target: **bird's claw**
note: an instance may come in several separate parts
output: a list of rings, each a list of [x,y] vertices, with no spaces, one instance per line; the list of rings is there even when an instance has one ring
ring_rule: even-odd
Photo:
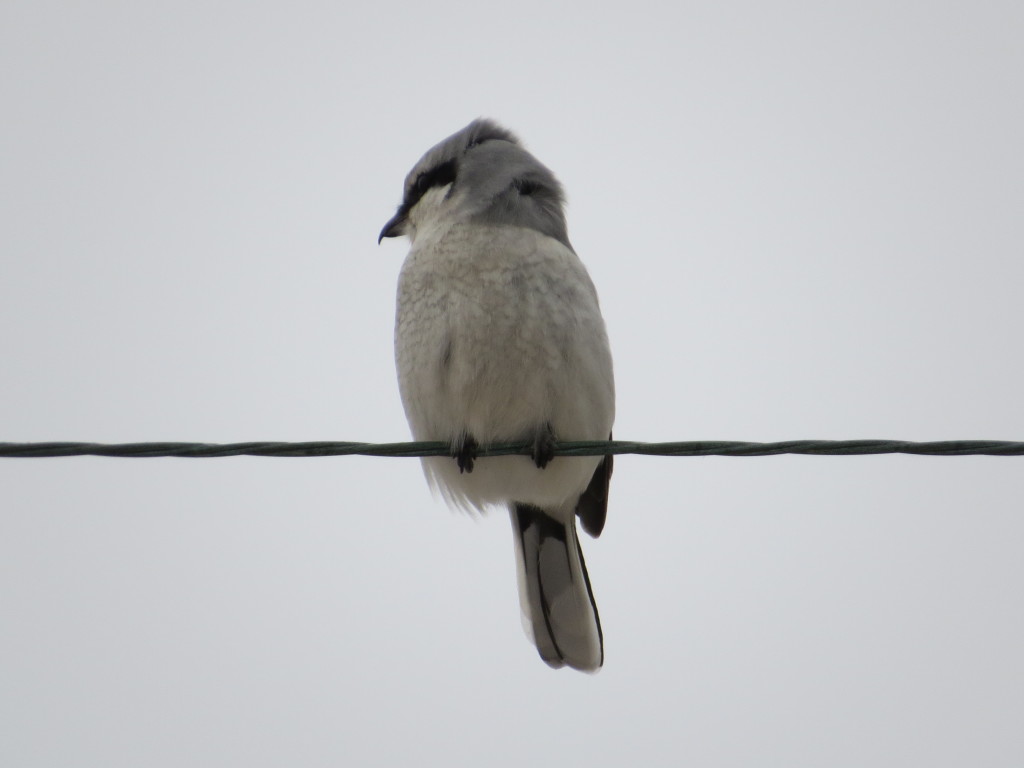
[[[465,434],[452,444],[451,456],[455,459],[461,473],[472,473],[478,453],[479,446],[476,440],[471,435]]]
[[[556,442],[550,424],[545,424],[543,428],[539,430],[535,436],[531,454],[532,459],[538,468],[543,469],[547,466],[554,457],[554,451],[556,446]]]

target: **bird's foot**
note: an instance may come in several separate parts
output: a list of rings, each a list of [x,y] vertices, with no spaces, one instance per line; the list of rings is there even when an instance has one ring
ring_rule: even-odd
[[[451,445],[451,456],[455,459],[461,473],[471,473],[478,454],[479,446],[475,438],[468,434],[464,433]]]
[[[538,468],[543,469],[547,466],[554,457],[554,452],[556,445],[556,441],[550,423],[546,423],[535,433],[531,454],[532,459]]]

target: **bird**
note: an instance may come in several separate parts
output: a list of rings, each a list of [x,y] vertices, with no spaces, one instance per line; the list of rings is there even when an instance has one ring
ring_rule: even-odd
[[[522,622],[543,660],[551,667],[596,672],[604,663],[604,637],[575,521],[590,535],[597,538],[604,529],[613,456],[554,457],[557,441],[610,440],[615,412],[614,376],[608,339],[594,284],[568,239],[562,186],[551,171],[526,150],[515,134],[490,119],[479,118],[429,149],[406,176],[401,204],[377,239],[405,236],[411,242],[398,279],[395,333],[395,357],[401,398],[414,440],[446,442],[450,455],[422,458],[427,481],[452,506],[480,512],[495,506],[507,508],[512,524]],[[517,442],[529,445],[530,455],[478,456],[489,445]]]

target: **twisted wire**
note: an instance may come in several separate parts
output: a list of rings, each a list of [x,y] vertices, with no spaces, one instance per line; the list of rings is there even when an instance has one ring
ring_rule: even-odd
[[[809,455],[854,455],[905,454],[939,456],[985,455],[992,456],[1024,456],[1024,442],[988,440],[956,440],[921,442],[873,439],[855,440],[798,440],[775,442],[720,441],[639,442],[625,441],[569,441],[558,444],[553,452],[559,456],[582,456],[631,454],[665,456],[762,456],[786,454]],[[81,442],[0,442],[0,458],[40,458],[82,456],[141,458],[167,457],[202,458],[237,456],[297,457],[357,455],[399,457],[451,456],[451,446],[442,442],[425,442],[373,443],[326,441],[294,442],[261,441],[230,443],[169,442],[145,442],[112,444]],[[531,443],[511,443],[480,448],[479,457],[505,455],[531,455]]]

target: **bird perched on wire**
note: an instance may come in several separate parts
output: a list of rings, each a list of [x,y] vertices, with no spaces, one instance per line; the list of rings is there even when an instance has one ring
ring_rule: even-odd
[[[511,512],[524,623],[545,663],[595,672],[603,663],[603,635],[576,530],[575,517],[592,537],[602,533],[613,457],[552,457],[556,440],[609,440],[614,416],[614,388],[611,356],[595,288],[568,239],[560,182],[506,128],[480,118],[430,149],[408,173],[398,211],[384,226],[378,239],[406,235],[412,243],[399,277],[395,341],[398,378],[405,411],[415,440],[449,442],[452,456],[423,458],[427,479],[452,505],[471,509],[503,504]],[[481,445],[527,441],[532,456],[476,457]]]

